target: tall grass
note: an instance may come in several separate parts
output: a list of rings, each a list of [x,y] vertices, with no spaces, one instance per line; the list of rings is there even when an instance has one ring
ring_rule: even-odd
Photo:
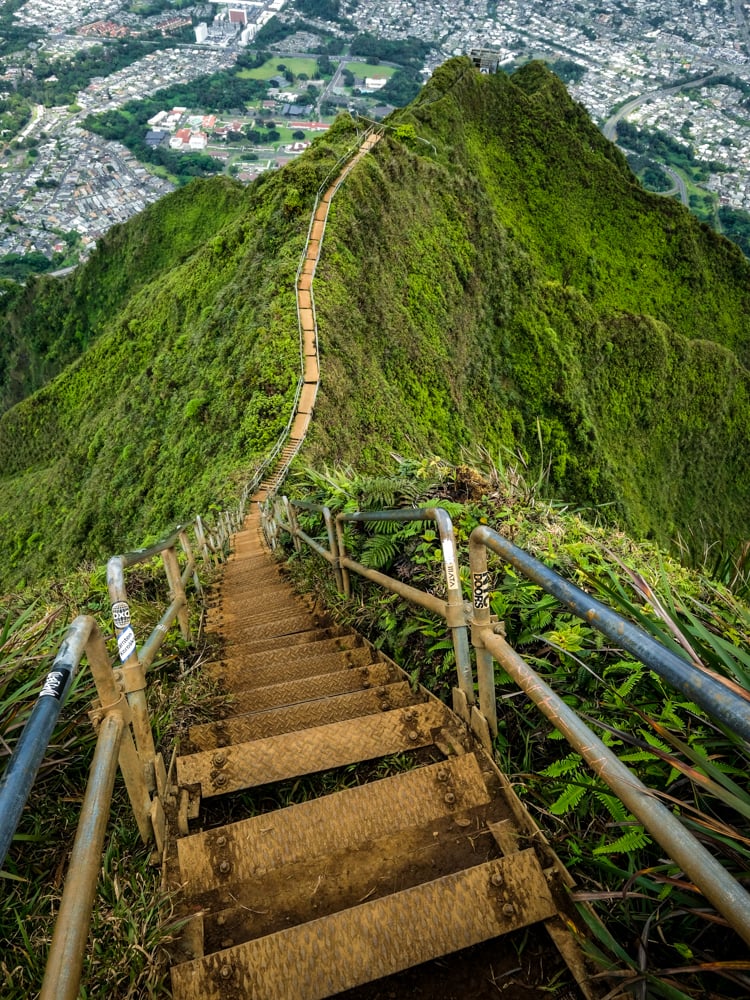
[[[75,836],[96,738],[87,716],[95,690],[84,659],[64,707],[0,877],[3,899],[0,909],[0,994],[4,1000],[25,1000],[39,991],[67,867],[68,855]],[[175,929],[172,900],[163,887],[161,869],[151,864],[152,846],[141,844],[123,784],[118,778],[115,786],[80,996],[137,999],[164,996],[167,991],[168,959],[166,950]],[[108,604],[101,571],[77,574],[63,585],[52,585],[48,601],[7,598],[0,613],[0,768],[5,764],[30,713],[69,620],[80,612],[96,614],[106,637],[112,629],[105,615]],[[189,649],[171,633],[149,675],[148,697],[156,738],[167,759],[180,728],[176,713],[202,696],[194,690],[198,673],[192,667],[202,648]],[[139,642],[143,641],[169,601],[163,570],[139,567],[127,573],[128,595]]]

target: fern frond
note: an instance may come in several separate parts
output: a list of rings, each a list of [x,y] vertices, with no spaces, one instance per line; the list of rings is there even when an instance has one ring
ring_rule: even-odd
[[[373,535],[368,539],[363,548],[361,558],[362,564],[373,569],[381,569],[389,565],[397,553],[398,548],[393,538],[387,535]]]
[[[554,815],[564,815],[572,811],[587,791],[589,786],[582,784],[569,784],[555,802],[549,806],[549,811]]]
[[[623,803],[616,797],[603,792],[596,792],[596,797],[605,808],[615,822],[622,823],[627,821],[629,815]]]
[[[559,760],[554,762],[544,769],[539,772],[543,776],[556,778],[561,776],[570,774],[579,770],[582,762],[580,755],[572,753]]]
[[[637,826],[627,832],[610,844],[601,845],[593,850],[593,854],[598,855],[607,855],[621,853],[630,853],[641,849],[652,842],[650,837],[646,832],[643,827]]]

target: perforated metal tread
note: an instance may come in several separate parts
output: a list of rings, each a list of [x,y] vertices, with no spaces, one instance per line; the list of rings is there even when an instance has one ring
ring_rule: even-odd
[[[246,638],[236,642],[231,634],[227,638],[225,644],[229,656],[239,655],[240,651],[247,654],[316,642],[321,640],[350,634],[350,630],[339,626],[328,626],[324,627],[304,629],[281,636],[252,639]]]
[[[319,627],[323,624],[322,617],[308,612],[302,611],[294,615],[285,616],[255,625],[240,625],[232,628],[232,640],[235,645],[247,640],[251,642],[260,639],[280,637]]]
[[[236,714],[265,711],[269,709],[337,695],[361,689],[366,689],[395,681],[399,675],[395,668],[386,663],[374,663],[366,666],[334,671],[324,674],[257,688],[233,689],[229,708]]]
[[[217,951],[317,918],[466,869],[502,855],[486,823],[487,815],[501,815],[504,803],[495,800],[489,803],[434,818],[424,825],[399,829],[390,834],[343,847],[325,855],[267,869],[263,874],[243,882],[232,882],[231,895],[223,888],[200,897],[200,905],[203,911],[203,954]]]
[[[264,870],[308,858],[322,857],[338,849],[405,828],[431,822],[436,817],[450,815],[489,802],[489,796],[476,757],[471,753],[349,789],[267,814],[236,822],[227,826],[182,838],[177,843],[181,879],[188,894],[194,898],[219,886],[227,886],[259,876]],[[449,793],[454,796],[451,802],[445,800]]]
[[[360,691],[309,701],[303,703],[245,715],[236,715],[214,723],[192,726],[189,731],[190,742],[198,749],[211,749],[307,729],[409,705],[416,701],[408,682],[398,682],[381,688]]]
[[[200,785],[201,795],[206,798],[400,752],[431,744],[441,726],[448,721],[448,710],[441,704],[431,701],[425,704],[317,727],[312,729],[223,748],[219,751],[204,751],[177,759],[178,785],[183,786]]]
[[[174,968],[171,981],[178,1000],[218,1000],[229,997],[247,997],[253,1000],[321,1000],[342,991],[553,916],[556,909],[534,851],[527,850],[301,925]]]
[[[263,664],[256,663],[217,667],[213,664],[210,670],[212,676],[222,679],[229,688],[246,688],[260,686],[265,686],[287,680],[299,679],[331,672],[336,669],[345,669],[366,665],[374,661],[372,649],[363,646],[341,651],[337,653],[291,659],[285,662],[282,658]]]

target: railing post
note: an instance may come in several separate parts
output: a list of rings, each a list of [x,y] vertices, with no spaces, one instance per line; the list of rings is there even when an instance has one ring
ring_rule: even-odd
[[[117,555],[109,560],[107,570],[108,587],[121,667],[115,674],[115,680],[122,682],[132,713],[132,722],[136,746],[145,774],[149,792],[154,792],[156,785],[154,764],[156,753],[145,694],[146,683],[145,674],[138,658],[136,640],[133,628],[124,580],[123,558]]]
[[[351,596],[351,580],[348,568],[345,564],[347,553],[344,534],[343,519],[344,515],[338,514],[335,519],[337,546],[343,590],[344,595],[349,599]]]
[[[192,574],[194,586],[197,594],[202,595],[202,589],[198,574],[196,562],[186,529],[179,533],[179,539],[186,557],[188,567],[192,567]]]
[[[126,723],[131,723],[132,714],[122,686],[116,684],[110,658],[107,652],[103,637],[97,625],[93,624],[85,649],[100,705],[92,711],[92,721],[103,718],[116,709],[123,717]],[[144,771],[135,748],[129,725],[125,725],[119,749],[119,763],[141,838],[145,843],[153,839],[153,830],[151,822],[151,800],[144,776]]]
[[[211,558],[206,539],[205,532],[201,516],[199,514],[195,520],[195,528],[196,538],[203,558],[206,563],[210,562]]]
[[[469,647],[468,633],[458,565],[455,538],[451,520],[446,511],[441,508],[432,508],[430,511],[437,523],[440,536],[447,591],[447,623],[451,631],[456,661],[458,685],[460,690],[465,696],[469,706],[474,705],[475,697]]]
[[[494,676],[494,658],[484,645],[483,631],[491,625],[489,578],[487,567],[486,547],[470,538],[469,551],[472,586],[473,616],[471,637],[476,657],[479,697],[479,711],[485,718],[493,736],[497,736],[497,709]]]
[[[63,896],[54,931],[39,1000],[76,1000],[79,990],[84,951],[89,934],[90,921],[115,778],[119,745],[126,723],[121,713],[112,710],[105,718],[101,726],[67,874]]]
[[[337,589],[340,594],[343,590],[342,570],[340,561],[335,528],[331,512],[328,507],[323,507],[323,515],[329,541],[329,547],[333,560],[332,565]]]
[[[182,583],[181,574],[175,548],[171,547],[163,550],[161,554],[169,586],[170,596],[173,601],[178,600],[182,602],[177,614],[178,621],[183,639],[189,643],[191,637],[186,594]]]
[[[285,495],[283,501],[291,531],[295,551],[299,554],[302,550],[302,544],[298,534],[299,530],[298,520],[297,522],[296,512]]]

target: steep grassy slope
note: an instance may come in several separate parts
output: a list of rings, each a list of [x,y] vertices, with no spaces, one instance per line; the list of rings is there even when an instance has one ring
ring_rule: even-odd
[[[606,142],[552,74],[534,63],[511,76],[480,76],[466,60],[453,60],[439,70],[413,105],[394,116],[383,140],[349,177],[334,200],[316,285],[324,382],[304,459],[316,464],[343,460],[374,471],[392,450],[411,456],[435,451],[455,460],[463,447],[519,450],[534,470],[548,464],[555,493],[573,502],[605,504],[637,533],[669,541],[677,531],[727,543],[746,534],[750,511],[748,364],[750,360],[750,267],[736,247],[701,225],[677,204],[643,192],[615,147]],[[285,423],[298,371],[293,277],[317,186],[355,135],[352,121],[344,119],[293,166],[246,189],[221,180],[192,185],[119,230],[79,276],[57,322],[50,318],[54,294],[43,280],[27,291],[18,330],[79,329],[98,338],[76,365],[0,418],[0,583],[120,550],[193,511],[225,501]],[[172,243],[181,214],[194,223]]]
[[[676,203],[647,194],[637,183],[616,148],[604,140],[554,76],[535,63],[510,76],[481,76],[459,59],[443,67],[334,202],[317,295],[326,375],[309,453],[312,460],[358,461],[363,441],[371,460],[390,447],[406,453],[429,447],[456,459],[459,446],[473,440],[494,449],[521,447],[534,469],[550,461],[554,490],[567,499],[611,504],[636,532],[668,541],[677,531],[725,541],[746,531],[750,504],[748,365],[750,358],[750,268],[737,248],[700,224]]]
[[[225,179],[207,186],[199,181],[144,211],[137,225],[116,225],[106,233],[89,264],[57,280],[32,278],[24,287],[18,286],[0,302],[3,336],[0,342],[0,411],[6,409],[40,387],[72,361],[93,341],[106,323],[136,291],[153,277],[181,262],[235,215],[242,207],[237,186]]]
[[[122,229],[115,251],[119,272],[106,251],[96,255],[78,280],[83,295],[95,298],[102,332],[84,355],[43,388],[0,417],[0,580],[7,583],[64,570],[84,559],[100,559],[166,529],[175,519],[228,502],[239,476],[246,475],[284,427],[290,412],[300,365],[293,282],[316,190],[353,136],[345,123],[321,142],[303,162],[248,189],[221,181],[193,185]],[[162,255],[160,249],[179,216],[184,197],[205,234],[192,253],[189,239]],[[53,296],[41,281],[45,294],[37,296],[28,322],[40,327]]]

